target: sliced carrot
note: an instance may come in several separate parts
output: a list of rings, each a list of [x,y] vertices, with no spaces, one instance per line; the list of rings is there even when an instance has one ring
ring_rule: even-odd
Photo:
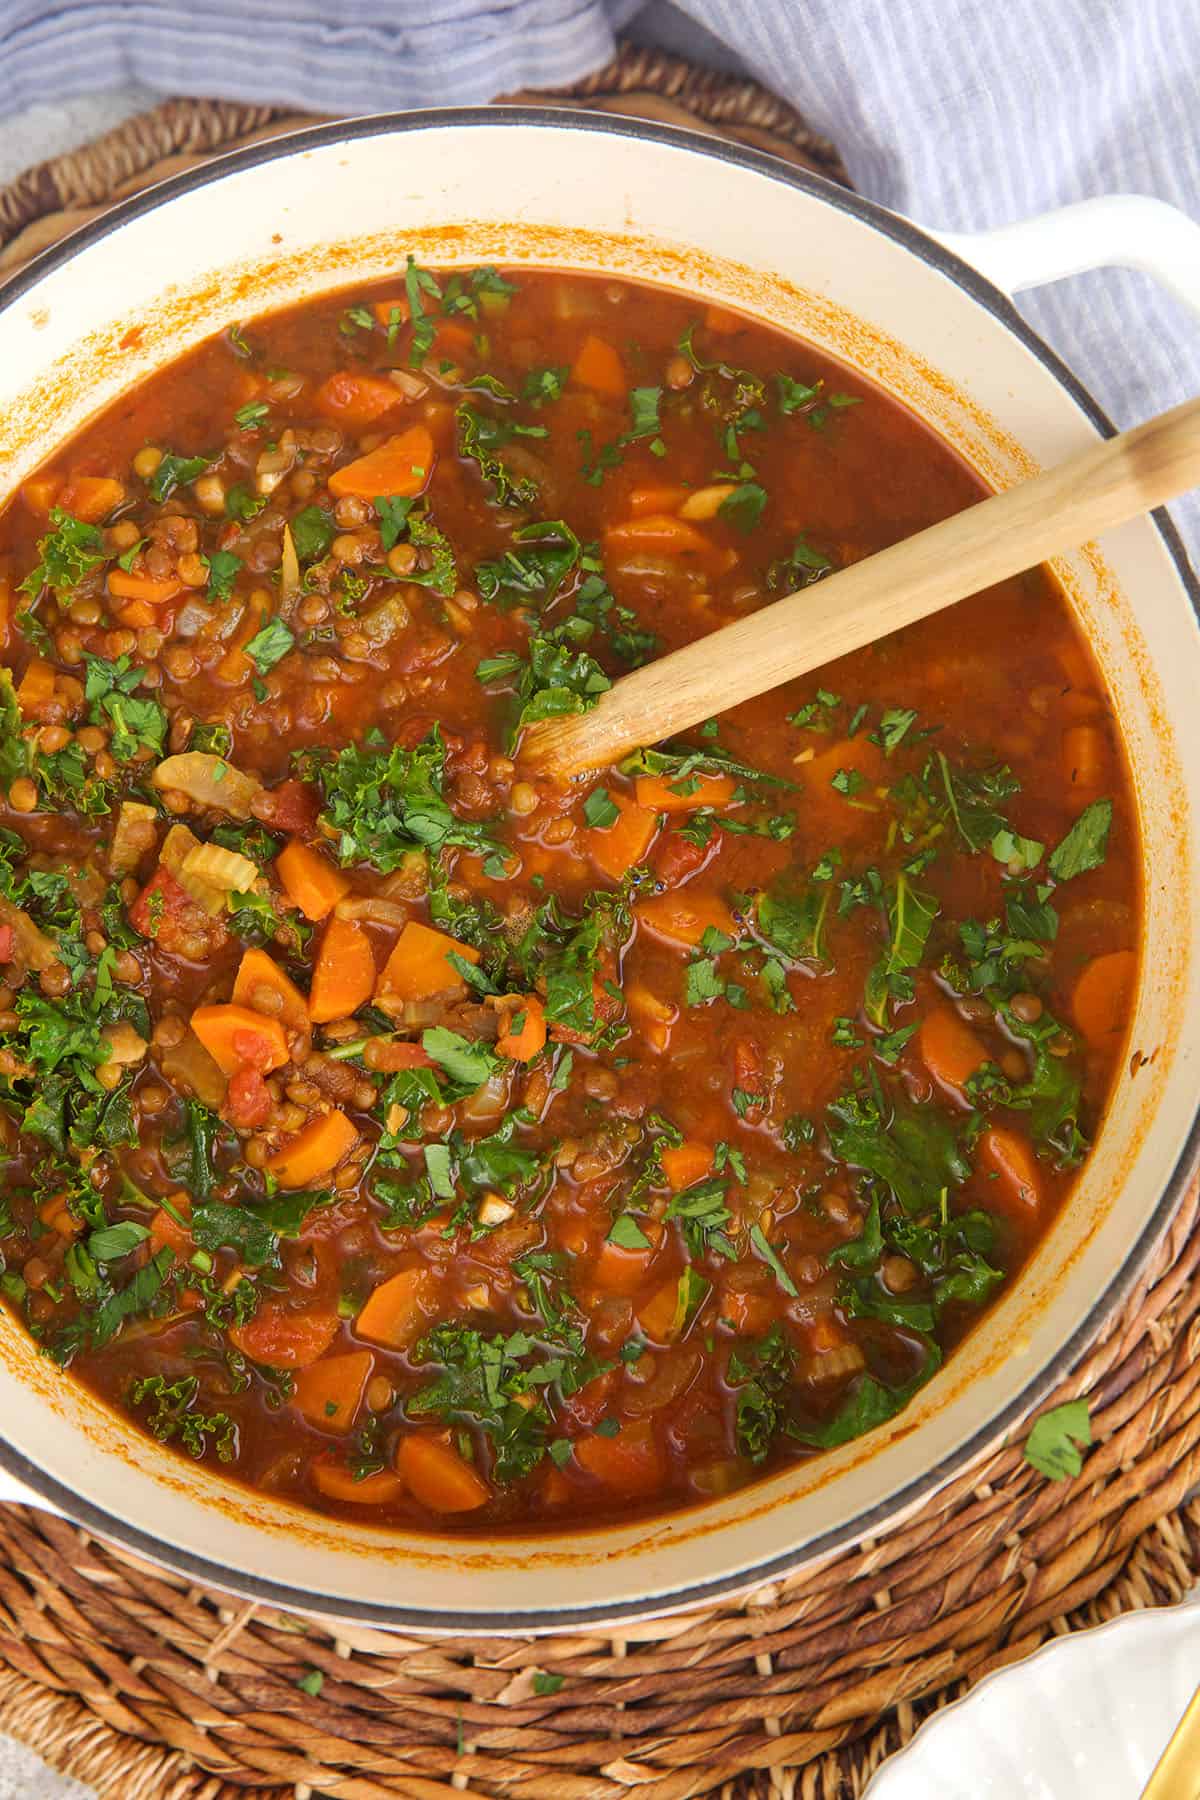
[[[651,514],[672,513],[686,501],[690,490],[683,486],[663,485],[632,490],[628,498],[627,505],[631,518],[639,518]]]
[[[1109,745],[1104,733],[1094,725],[1074,725],[1063,732],[1062,741],[1062,765],[1067,782],[1076,793],[1095,795],[1106,785],[1109,774]]]
[[[265,1167],[284,1188],[302,1188],[310,1185],[338,1167],[358,1140],[358,1129],[342,1111],[334,1109],[313,1119],[269,1158]]]
[[[640,552],[686,557],[699,562],[713,574],[726,572],[737,560],[736,555],[717,546],[694,525],[674,515],[650,514],[612,526],[605,533],[605,546],[607,554],[619,556]]]
[[[349,496],[370,499],[386,496],[412,497],[421,493],[428,483],[434,466],[434,446],[430,431],[423,425],[416,425],[388,439],[379,447],[334,473],[329,480],[330,491],[336,498]]]
[[[680,1330],[680,1281],[678,1275],[673,1275],[660,1285],[637,1312],[638,1320],[647,1336],[659,1344],[668,1344],[674,1340]]]
[[[1043,1196],[1042,1180],[1034,1152],[1027,1138],[1016,1130],[993,1124],[980,1136],[978,1147],[978,1162],[995,1173],[998,1179],[988,1184],[989,1193],[994,1189],[997,1198],[1028,1213],[1039,1210]]]
[[[575,1458],[578,1464],[614,1494],[630,1498],[648,1497],[661,1489],[665,1476],[665,1464],[655,1438],[651,1422],[647,1420],[625,1421],[615,1436],[589,1435],[575,1442]]]
[[[78,1236],[83,1228],[83,1223],[71,1212],[68,1195],[65,1191],[54,1194],[37,1208],[37,1215],[42,1225],[64,1237],[72,1238]]]
[[[196,1247],[190,1229],[164,1207],[159,1207],[151,1218],[149,1229],[149,1242],[152,1254],[165,1247],[169,1247],[181,1258],[190,1256]],[[172,1198],[172,1207],[185,1218],[190,1215],[190,1203],[184,1195]]]
[[[62,485],[61,477],[53,474],[41,474],[28,479],[20,488],[21,498],[32,513],[46,517],[55,504]]]
[[[404,1488],[399,1476],[389,1470],[379,1470],[358,1478],[346,1464],[323,1456],[311,1464],[310,1471],[315,1487],[326,1497],[344,1503],[364,1505],[383,1505],[395,1503],[403,1496]]]
[[[310,921],[318,921],[324,918],[349,891],[351,886],[349,878],[321,855],[298,839],[292,839],[276,859],[276,871],[288,897]]]
[[[113,616],[119,623],[136,630],[149,629],[157,625],[157,616],[153,608],[142,600],[126,601],[113,609]]]
[[[160,606],[168,602],[181,593],[183,584],[174,576],[156,579],[146,575],[140,575],[114,568],[108,573],[107,584],[109,593],[115,598],[132,602],[142,602],[150,606]]]
[[[604,874],[614,881],[621,881],[629,870],[644,860],[658,830],[658,819],[656,813],[622,795],[610,795],[619,817],[608,827],[593,827],[585,833],[586,845],[593,864]]]
[[[340,1322],[335,1312],[290,1310],[281,1303],[268,1300],[261,1303],[254,1315],[243,1324],[229,1327],[228,1336],[238,1350],[255,1361],[275,1367],[300,1368],[314,1363],[325,1353],[337,1332]]]
[[[336,423],[353,431],[367,430],[404,401],[404,396],[391,380],[364,372],[338,371],[328,377],[315,392],[314,399],[316,410]]]
[[[737,787],[732,777],[692,774],[683,778],[664,776],[638,776],[635,785],[639,805],[657,812],[678,813],[705,807],[718,807],[728,804]]]
[[[714,1152],[711,1146],[698,1140],[686,1140],[683,1144],[663,1151],[660,1158],[661,1166],[669,1184],[674,1191],[678,1192],[703,1179],[711,1170]]]
[[[350,1017],[371,998],[376,984],[376,966],[370,938],[364,927],[355,921],[331,917],[327,922],[313,973],[309,1009],[314,1024]]]
[[[642,1285],[664,1236],[662,1225],[648,1220],[642,1228],[648,1244],[641,1247],[626,1248],[606,1238],[601,1244],[589,1271],[589,1279],[596,1288],[612,1294],[632,1294]]]
[[[530,1061],[543,1049],[546,1042],[547,1030],[544,1008],[540,999],[532,995],[518,997],[514,1009],[507,1013],[505,1026],[497,1041],[497,1051],[500,1055],[524,1062]]]
[[[663,1054],[669,1047],[672,1027],[679,1017],[679,1008],[656,995],[642,984],[631,982],[625,989],[626,1003],[630,1016],[637,1025],[648,1047],[657,1054]]]
[[[234,1003],[279,1019],[285,1026],[298,1030],[304,1030],[310,1022],[309,1005],[301,991],[265,950],[251,946],[244,952],[235,979],[232,997]]]
[[[191,1028],[223,1073],[230,1077],[246,1063],[265,1074],[286,1064],[290,1059],[283,1024],[242,1004],[231,1004],[200,1006],[191,1016]]]
[[[738,1334],[756,1336],[762,1334],[768,1329],[774,1317],[774,1306],[766,1294],[739,1289],[730,1289],[721,1296],[719,1315],[731,1325]]]
[[[408,302],[405,296],[372,303],[371,310],[377,322],[388,329],[396,319],[401,323],[407,322],[410,315]]]
[[[650,896],[636,904],[634,911],[638,919],[658,936],[675,945],[691,948],[700,944],[706,930],[711,928],[733,938],[738,936],[737,925],[728,907],[715,895],[688,891]]]
[[[1137,974],[1137,957],[1135,951],[1124,949],[1097,956],[1086,965],[1075,986],[1072,998],[1072,1009],[1076,1024],[1092,1046],[1113,1048],[1129,1022]]]
[[[83,475],[69,477],[56,502],[75,517],[88,523],[96,523],[108,515],[124,500],[126,490],[121,482],[112,478]]]
[[[439,1438],[413,1433],[402,1438],[396,1461],[397,1472],[408,1490],[417,1501],[431,1511],[443,1514],[454,1514],[478,1509],[491,1499],[491,1490],[479,1474],[452,1448]]]
[[[428,1269],[419,1266],[403,1270],[377,1285],[354,1321],[357,1335],[389,1349],[404,1350],[411,1346],[423,1333],[435,1315],[437,1304],[435,1280]]]
[[[312,1423],[323,1431],[344,1432],[352,1428],[374,1365],[374,1359],[370,1351],[355,1351],[334,1356],[327,1356],[308,1366],[295,1380],[291,1403]]]
[[[577,384],[614,397],[623,397],[628,387],[625,370],[618,352],[608,342],[594,334],[588,334],[572,366],[571,378]]]
[[[985,1046],[967,1024],[949,1006],[939,1005],[929,1012],[921,1023],[917,1039],[919,1053],[931,1076],[945,1086],[961,1091],[967,1082],[989,1059]]]
[[[16,690],[16,698],[22,714],[26,717],[34,716],[40,708],[53,698],[55,690],[55,671],[49,663],[36,657],[28,665]]]
[[[420,922],[410,920],[404,927],[379,978],[377,991],[404,1000],[420,1000],[443,994],[464,995],[467,990],[467,983],[454,965],[446,959],[453,953],[472,964],[479,964],[480,951]]]

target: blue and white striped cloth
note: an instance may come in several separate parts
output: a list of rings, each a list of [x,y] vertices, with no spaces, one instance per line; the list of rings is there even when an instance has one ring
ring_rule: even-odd
[[[745,69],[788,98],[837,145],[859,190],[935,229],[970,230],[1002,224],[1064,202],[1112,191],[1153,193],[1200,216],[1200,126],[1197,107],[1200,0],[688,0],[643,11],[638,0],[375,0],[370,9],[336,0],[0,0],[0,120],[41,97],[61,99],[136,82],[159,92],[210,95],[340,113],[477,101],[523,86],[556,85],[589,72],[612,55],[614,31],[625,30]],[[1057,348],[1119,424],[1127,424],[1200,390],[1200,333],[1183,308],[1138,274],[1108,272],[1075,278],[1020,302],[1031,323]],[[1174,509],[1194,553],[1200,548],[1200,501]]]

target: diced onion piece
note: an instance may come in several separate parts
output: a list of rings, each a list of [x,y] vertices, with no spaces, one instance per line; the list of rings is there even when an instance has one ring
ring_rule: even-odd
[[[381,647],[405,630],[411,622],[411,614],[408,606],[399,594],[393,594],[365,611],[357,620],[357,631],[365,638],[372,649]]]
[[[12,928],[14,938],[15,959],[26,967],[40,973],[58,962],[58,952],[55,943],[38,928],[28,914],[0,895],[0,923]]]
[[[712,483],[695,491],[678,507],[678,517],[690,520],[709,520],[715,517],[721,506],[735,491],[735,485],[731,483]]]
[[[286,524],[282,534],[282,551],[280,569],[280,600],[286,602],[300,590],[301,580],[299,561],[289,524]]]
[[[128,1021],[119,1021],[103,1028],[103,1038],[108,1047],[108,1062],[123,1065],[136,1064],[144,1058],[148,1048],[147,1042]]]
[[[187,825],[175,823],[169,829],[160,850],[159,863],[178,881],[183,864],[189,854],[200,845],[200,841]]]
[[[209,752],[189,751],[167,758],[154,769],[153,784],[161,791],[176,791],[183,794],[198,807],[214,807],[241,821],[251,818],[251,801],[261,790],[262,784],[257,778],[246,774],[226,759]]]
[[[234,892],[248,892],[258,880],[258,867],[249,857],[214,844],[200,843],[188,851],[183,860],[180,877],[181,885],[188,886],[189,879],[205,884],[227,896]]]
[[[333,910],[336,918],[343,920],[366,920],[383,925],[402,928],[409,920],[411,909],[395,901],[378,896],[358,896],[347,897],[337,902]]]
[[[516,1210],[515,1206],[501,1196],[493,1192],[489,1192],[483,1197],[477,1212],[477,1221],[481,1226],[494,1226],[507,1222],[514,1214]]]
[[[109,866],[114,875],[124,875],[133,870],[152,842],[158,814],[153,806],[125,799],[121,805],[109,854]]]
[[[194,1033],[189,1029],[181,1044],[157,1052],[157,1059],[164,1077],[185,1095],[193,1096],[212,1110],[219,1110],[226,1098],[227,1081],[216,1062]]]

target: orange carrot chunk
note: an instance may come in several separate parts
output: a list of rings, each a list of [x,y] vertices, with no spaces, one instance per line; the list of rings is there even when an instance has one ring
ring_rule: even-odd
[[[1043,1200],[1043,1185],[1036,1158],[1030,1143],[1020,1132],[994,1124],[981,1135],[978,1146],[978,1162],[986,1170],[995,1174],[996,1180],[987,1184],[988,1196],[1010,1209],[1014,1206],[1023,1213],[1037,1212]]]
[[[674,945],[691,948],[699,945],[707,929],[712,928],[732,938],[738,935],[737,925],[728,907],[714,895],[694,892],[690,889],[680,892],[651,896],[639,902],[634,909],[638,919],[654,933]]]
[[[948,1006],[937,1006],[922,1020],[917,1039],[920,1054],[931,1076],[942,1085],[961,1091],[967,1082],[988,1060],[987,1049],[969,1026]]]
[[[631,1498],[648,1497],[660,1489],[665,1475],[665,1465],[655,1439],[651,1423],[645,1419],[623,1422],[621,1429],[615,1436],[589,1435],[576,1441],[575,1456],[577,1463],[615,1495]]]
[[[571,371],[572,380],[577,384],[614,397],[624,397],[628,384],[621,358],[612,345],[594,334],[589,334],[581,347]]]
[[[55,671],[49,663],[36,657],[28,665],[16,690],[16,697],[20,710],[25,717],[32,716],[55,695]]]
[[[364,1350],[324,1357],[307,1367],[295,1380],[291,1402],[303,1416],[320,1429],[343,1433],[351,1429],[362,1402],[364,1392],[374,1364],[372,1353]]]
[[[734,794],[736,784],[731,777],[693,774],[683,778],[664,776],[638,776],[635,786],[639,805],[657,812],[686,812],[704,807],[718,807],[728,804]]]
[[[358,371],[338,371],[327,378],[315,392],[314,401],[315,408],[326,417],[353,431],[367,430],[404,402],[404,397],[398,388],[387,378]]]
[[[683,1144],[663,1151],[660,1159],[663,1172],[673,1190],[678,1192],[703,1179],[711,1170],[713,1159],[713,1150],[711,1146],[697,1140],[686,1140]]]
[[[337,498],[349,496],[370,499],[386,496],[411,497],[421,494],[431,477],[434,461],[434,447],[430,431],[423,425],[416,425],[389,439],[372,451],[334,473],[329,480],[330,491]]]
[[[291,1311],[282,1302],[267,1300],[262,1303],[254,1315],[242,1325],[231,1326],[227,1333],[234,1346],[252,1360],[275,1367],[300,1368],[316,1362],[327,1350],[338,1330],[339,1320],[334,1311]]]
[[[606,1238],[602,1243],[589,1271],[589,1277],[594,1286],[608,1293],[632,1294],[642,1285],[663,1238],[663,1226],[649,1220],[641,1227],[648,1241],[645,1246],[627,1248]]]
[[[620,795],[609,795],[618,812],[618,817],[609,827],[593,827],[583,834],[591,860],[600,871],[614,881],[621,881],[629,870],[645,859],[658,829],[657,813]]]
[[[235,978],[232,998],[234,1003],[279,1019],[288,1028],[304,1030],[310,1021],[309,1005],[301,991],[265,950],[251,946],[244,953]]]
[[[447,960],[452,953],[472,964],[478,964],[481,951],[442,932],[415,921],[409,921],[404,927],[379,978],[377,991],[381,995],[390,995],[402,1000],[419,1000],[447,994],[461,996],[467,992],[467,983],[454,964]]]
[[[191,1018],[192,1029],[224,1074],[230,1076],[247,1063],[265,1074],[288,1063],[289,1053],[283,1025],[279,1019],[268,1017],[242,1004],[231,1004],[202,1006],[194,1011]]]
[[[1077,1025],[1088,1043],[1096,1047],[1115,1047],[1131,1016],[1137,973],[1137,957],[1134,951],[1126,949],[1100,955],[1087,964],[1076,983],[1072,998],[1072,1009]]]
[[[497,1041],[497,1050],[500,1055],[524,1062],[532,1060],[543,1048],[546,1042],[547,1030],[544,1008],[539,998],[531,996],[520,996],[514,1009],[508,1013],[506,1024]]]
[[[349,1118],[339,1110],[334,1109],[313,1119],[269,1158],[265,1166],[283,1188],[300,1188],[309,1186],[338,1167],[358,1140],[358,1130]]]
[[[125,499],[125,488],[121,482],[113,478],[84,475],[77,475],[69,478],[58,499],[58,504],[75,517],[89,523],[96,523],[114,510]]]
[[[404,1489],[399,1476],[389,1470],[379,1470],[360,1478],[345,1464],[331,1458],[321,1457],[312,1463],[310,1471],[314,1485],[324,1496],[340,1502],[361,1505],[391,1505],[402,1497]]]
[[[293,839],[277,857],[275,867],[280,880],[290,900],[312,921],[322,920],[349,891],[351,884],[348,878],[325,858],[299,840]]]
[[[189,1257],[194,1250],[195,1245],[189,1228],[164,1207],[159,1207],[151,1218],[149,1229],[149,1241],[151,1252],[156,1253],[164,1247],[169,1247],[180,1257]],[[171,1203],[175,1211],[185,1217],[190,1216],[190,1203],[182,1197],[175,1197]]]
[[[429,1269],[415,1266],[400,1272],[376,1286],[355,1320],[355,1334],[389,1349],[405,1350],[423,1334],[436,1310],[436,1285]]]
[[[108,592],[115,598],[155,606],[163,605],[182,592],[182,584],[177,577],[171,576],[159,579],[146,575],[139,575],[115,568],[109,571],[107,579]]]
[[[397,1472],[412,1496],[429,1510],[443,1515],[477,1510],[491,1498],[491,1490],[479,1474],[453,1449],[439,1438],[411,1433],[402,1439],[396,1461]]]
[[[349,1017],[370,999],[376,984],[376,966],[369,935],[358,922],[331,917],[327,923],[313,973],[310,1000],[310,1016],[315,1024]]]
[[[29,509],[36,514],[46,516],[55,504],[62,487],[61,477],[51,474],[43,474],[29,478],[20,489],[21,498]]]
[[[689,557],[700,562],[714,573],[726,572],[737,561],[736,554],[719,548],[692,523],[674,515],[650,514],[612,526],[605,533],[605,548],[610,555],[619,556],[640,552]]]
[[[632,518],[639,518],[651,514],[672,513],[687,500],[690,490],[684,486],[664,485],[632,490],[628,498],[628,508]]]

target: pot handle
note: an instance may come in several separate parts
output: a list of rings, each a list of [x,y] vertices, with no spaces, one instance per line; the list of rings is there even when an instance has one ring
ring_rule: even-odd
[[[974,233],[929,232],[935,239],[961,257],[1010,296],[1081,272],[1104,267],[1134,268],[1151,275],[1194,312],[1200,316],[1200,225],[1182,210],[1156,197],[1117,193],[1070,204],[1003,227]]]

